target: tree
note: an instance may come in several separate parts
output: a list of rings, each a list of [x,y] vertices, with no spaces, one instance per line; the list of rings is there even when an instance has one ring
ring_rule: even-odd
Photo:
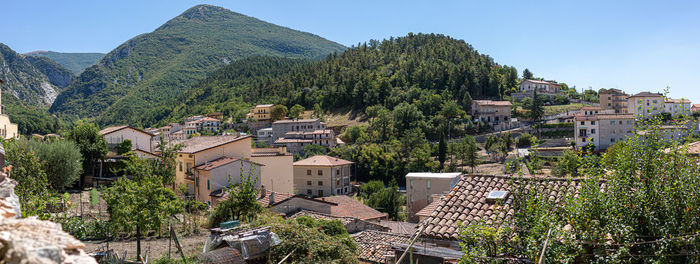
[[[464,159],[465,165],[472,168],[472,173],[474,173],[474,170],[479,164],[478,145],[477,147],[476,140],[471,136],[466,136],[463,140],[463,145]]]
[[[402,221],[404,216],[400,215],[402,208],[405,204],[405,197],[398,193],[398,185],[395,179],[392,178],[389,188],[386,188],[380,191],[373,193],[367,201],[367,205],[378,210],[389,214],[389,219],[397,221]]]
[[[318,155],[324,155],[326,152],[326,148],[320,145],[314,144],[309,144],[304,146],[303,150],[304,156],[304,158],[306,158]]]
[[[505,133],[501,134],[501,138],[500,139],[503,143],[506,148],[506,150],[510,150],[512,148],[514,141],[512,136],[510,132]]]
[[[362,193],[362,196],[366,199],[373,194],[382,190],[386,187],[385,186],[383,182],[379,180],[372,180],[367,183],[362,185],[361,189]]]
[[[440,135],[440,139],[438,145],[438,159],[440,163],[440,168],[443,169],[444,167],[444,163],[446,159],[447,147],[447,142],[446,144],[444,133],[441,133]]]
[[[540,121],[544,116],[544,110],[543,103],[541,99],[538,95],[537,93],[537,89],[533,89],[533,100],[531,106],[529,110],[529,116],[532,120],[532,121],[536,123]]]
[[[471,112],[472,102],[472,98],[469,92],[470,91],[465,91],[465,93],[462,100],[462,106],[465,112],[469,113]]]
[[[521,148],[527,148],[533,146],[537,140],[537,138],[532,135],[527,133],[522,133],[516,140],[516,147]]]
[[[27,140],[22,139],[14,140],[4,141],[3,145],[6,155],[7,166],[13,166],[9,176],[16,181],[15,192],[19,199],[22,216],[26,217],[31,216],[38,216],[43,219],[49,218],[46,212],[47,205],[51,196],[51,192],[46,174],[42,169],[44,161],[40,160],[34,151],[28,144]]]
[[[258,196],[257,179],[253,178],[253,173],[252,169],[248,175],[243,175],[243,171],[240,172],[240,176],[241,182],[238,184],[234,184],[231,177],[229,177],[229,185],[226,191],[228,198],[220,202],[213,210],[209,217],[209,226],[217,226],[222,222],[233,220],[240,220],[251,221],[262,211],[262,207],[257,201]],[[241,167],[243,167],[243,163],[241,161]]]
[[[562,157],[560,157],[558,162],[555,168],[554,167],[553,173],[555,176],[562,177],[568,175],[572,177],[577,177],[579,174],[579,169],[581,161],[579,156],[575,152],[571,150],[565,150]]]
[[[523,79],[534,79],[533,73],[528,69],[527,68],[523,70]]]
[[[82,171],[82,156],[79,149],[74,142],[66,140],[58,140],[45,142],[32,140],[27,142],[28,145],[42,162],[41,166],[46,175],[52,189],[59,192],[63,191],[68,187],[73,185],[79,178]]]
[[[154,172],[154,168],[151,162],[134,156],[127,158],[125,171],[132,179],[122,177],[115,181],[112,186],[106,189],[102,196],[107,204],[111,222],[119,231],[130,232],[135,230],[137,241],[137,259],[141,257],[141,239],[144,232],[158,229],[174,215],[183,212],[183,204],[171,189],[163,186],[162,181]]]
[[[289,111],[289,117],[292,119],[298,119],[300,116],[305,110],[306,109],[302,106],[298,104],[297,104],[293,106],[292,107]]]
[[[127,139],[124,139],[117,147],[117,154],[122,155],[126,153],[131,151],[132,147],[132,143],[131,140]]]
[[[92,175],[94,172],[94,167],[104,156],[107,152],[107,144],[103,137],[99,133],[99,129],[93,124],[82,121],[78,121],[76,125],[68,132],[66,138],[76,143],[81,153],[83,158],[82,162],[83,166],[83,174]],[[80,188],[83,188],[83,176],[80,179]]]
[[[315,118],[320,118],[318,119],[324,120],[325,116],[324,112],[320,104],[319,103],[315,103],[317,104],[314,104],[312,116]]]
[[[167,144],[161,136],[159,145],[162,150],[157,154],[157,158],[154,162],[152,166],[154,175],[159,179],[164,186],[172,186],[174,183],[176,171],[176,160],[177,152],[182,148],[183,144]]]
[[[275,121],[284,119],[287,115],[288,111],[288,108],[284,105],[274,105],[270,111],[271,118],[273,122]]]

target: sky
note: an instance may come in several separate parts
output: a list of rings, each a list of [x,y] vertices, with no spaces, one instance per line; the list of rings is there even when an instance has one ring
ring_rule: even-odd
[[[671,97],[691,99],[694,103],[700,103],[700,86],[696,78],[700,73],[700,1],[625,1],[571,1],[567,0],[549,1],[361,1],[263,1],[126,0],[114,1],[38,1],[24,0],[4,2],[0,11],[0,42],[21,53],[39,50],[66,52],[108,52],[134,36],[152,31],[165,22],[197,4],[205,3],[219,6],[275,24],[312,33],[347,46],[355,45],[370,40],[404,36],[408,33],[438,33],[464,40],[480,52],[490,55],[497,63],[516,67],[520,71],[528,67],[537,77],[563,82],[581,89],[617,88],[632,93],[644,91],[662,92],[668,85]]]

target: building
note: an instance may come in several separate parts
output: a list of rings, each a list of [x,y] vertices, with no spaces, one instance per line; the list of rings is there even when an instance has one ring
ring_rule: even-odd
[[[636,116],[648,117],[659,114],[663,112],[665,108],[665,99],[663,95],[659,93],[643,92],[628,97],[628,113],[632,113]]]
[[[358,233],[359,232],[369,230],[383,231],[387,232],[391,229],[380,224],[373,222],[366,221],[355,217],[347,217],[335,216],[328,214],[301,209],[301,210],[288,217],[290,219],[295,219],[299,217],[309,217],[313,219],[321,220],[337,220],[341,222],[348,232],[350,234]]]
[[[203,131],[215,132],[219,130],[221,126],[221,120],[209,117],[198,118],[190,121],[185,121],[185,128],[189,128],[190,130],[184,132],[191,132],[194,127],[196,132]],[[192,119],[193,117],[189,118]]]
[[[515,194],[520,190],[534,188],[549,196],[556,204],[561,199],[576,192],[580,179],[512,176],[480,175],[469,175],[462,178],[456,185],[439,203],[434,210],[420,225],[425,227],[421,237],[444,247],[459,249],[461,225],[479,224],[492,225],[497,225],[512,219],[514,212],[512,205],[517,198]]]
[[[252,108],[251,107],[250,113],[246,114],[246,119],[251,119],[255,121],[269,121],[271,118],[271,111],[274,106],[274,104],[260,104],[262,105],[257,105]]]
[[[265,142],[269,144],[272,144],[274,141],[273,135],[273,131],[271,127],[267,128],[265,128],[257,130],[257,136],[256,140],[259,141]]]
[[[351,176],[351,166],[355,163],[350,161],[324,155],[318,155],[302,160],[293,163],[294,186],[296,194],[303,194],[312,197],[321,197],[333,195],[343,195],[351,192],[350,180]]]
[[[278,148],[253,148],[250,160],[263,165],[261,173],[261,184],[268,190],[280,193],[294,193],[293,157],[291,153],[287,152],[285,147],[280,147]]]
[[[111,126],[103,129],[99,132],[103,137],[108,144],[113,148],[120,144],[125,140],[130,140],[132,145],[132,150],[138,149],[147,152],[152,153],[153,151],[152,144],[153,134],[147,132],[140,129],[129,126]]]
[[[575,118],[575,123],[574,135],[577,148],[581,148],[591,144],[595,147],[595,150],[604,150],[619,141],[622,141],[634,135],[635,123],[635,118],[633,114],[599,114],[597,115],[580,115]]]
[[[693,104],[691,108],[691,112],[694,112],[692,113],[700,111],[700,104]]]
[[[209,161],[203,164],[193,167],[193,173],[195,189],[193,195],[196,200],[207,204],[215,206],[220,200],[230,183],[239,184],[249,177],[256,185],[258,189],[260,185],[261,169],[264,165],[240,158],[222,157]]]
[[[462,174],[457,172],[453,173],[441,173],[419,172],[412,172],[405,175],[406,182],[407,220],[414,222],[418,221],[418,218],[415,214],[428,205],[433,202],[433,195],[437,194],[442,195],[448,193],[460,179]]]
[[[683,115],[688,116],[692,115],[692,105],[690,100],[684,99],[674,99],[666,98],[664,105],[664,112],[671,114],[671,116]]]
[[[472,113],[475,118],[484,122],[490,126],[496,131],[505,130],[512,128],[513,124],[511,121],[511,110],[512,104],[508,101],[474,100],[472,103]]]
[[[334,217],[350,217],[373,223],[379,223],[388,220],[388,214],[380,212],[366,205],[359,201],[348,196],[343,195],[315,198],[310,198],[299,195],[297,195],[271,203],[270,210],[287,216],[291,216],[302,210],[310,211],[325,214]]]
[[[4,139],[17,138],[19,137],[18,129],[17,124],[11,123],[9,116],[3,113],[3,107],[1,103],[1,95],[0,98],[0,137]],[[4,82],[1,78],[0,81],[0,85],[1,87]]]
[[[600,89],[599,92],[600,107],[605,110],[609,110],[610,109],[614,111],[614,113],[628,113],[628,99],[629,95],[618,89]]]
[[[562,85],[561,85],[554,81],[534,80],[526,79],[521,82],[520,87],[521,92],[531,92],[535,90],[538,92],[555,94],[560,92]]]
[[[178,151],[176,159],[177,164],[175,182],[175,186],[187,185],[187,194],[191,195],[195,195],[195,173],[193,168],[224,157],[242,159],[247,159],[251,157],[252,152],[251,148],[252,138],[249,136],[202,136],[180,141],[172,141],[171,144],[183,144],[182,148]]]
[[[415,214],[418,220],[417,222],[419,223],[421,222],[431,214],[435,209],[441,200],[444,196],[445,195],[432,195],[432,202],[416,213]]]
[[[592,116],[600,114],[613,114],[615,113],[614,109],[603,109],[602,107],[598,106],[585,106],[581,108],[579,115],[590,116]]]
[[[326,129],[325,123],[320,121],[321,120],[316,118],[314,119],[306,119],[286,120],[282,120],[276,121],[272,123],[273,135],[274,139],[282,138],[289,132],[312,132],[316,130],[321,130]]]
[[[286,146],[290,152],[294,153],[298,153],[303,152],[304,146],[311,144],[319,145],[328,148],[334,147],[337,143],[334,131],[329,129],[319,129],[321,130],[307,131],[297,131],[287,132],[283,138],[279,138],[273,142],[277,146]]]

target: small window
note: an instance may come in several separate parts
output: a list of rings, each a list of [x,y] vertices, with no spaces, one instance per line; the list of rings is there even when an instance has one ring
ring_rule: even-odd
[[[610,124],[613,125],[615,124],[615,121],[610,121]]]
[[[308,189],[307,191],[307,195],[311,196],[312,194],[312,190]]]
[[[312,175],[311,170],[307,170],[307,175],[311,175],[311,173]]]
[[[596,130],[595,129],[591,129],[591,134],[595,134],[596,132]]]
[[[427,186],[426,184],[427,187],[425,188],[430,189],[431,188],[431,184],[430,180],[427,180]]]
[[[610,141],[614,143],[615,142],[615,138],[611,138],[611,140]]]
[[[413,180],[409,180],[409,184],[412,189],[413,187]]]
[[[591,121],[591,125],[595,125],[595,121]]]
[[[207,180],[207,190],[210,190],[210,180]]]
[[[312,181],[307,181],[307,186],[311,186],[312,185]]]
[[[319,176],[323,175],[323,171],[322,170],[318,170],[318,174]]]
[[[318,196],[323,196],[323,190],[318,190]]]
[[[318,181],[318,186],[323,186],[323,181]]]
[[[489,192],[486,199],[489,200],[502,200],[506,199],[509,193],[508,191],[496,190]]]
[[[340,186],[340,180],[337,180],[336,182],[336,186]]]

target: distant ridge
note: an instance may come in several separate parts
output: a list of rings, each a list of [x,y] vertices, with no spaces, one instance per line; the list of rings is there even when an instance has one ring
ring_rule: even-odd
[[[86,68],[96,63],[106,55],[103,53],[77,53],[59,52],[39,50],[22,54],[28,56],[39,56],[48,58],[56,62],[64,67],[68,69],[75,74],[79,74]]]

